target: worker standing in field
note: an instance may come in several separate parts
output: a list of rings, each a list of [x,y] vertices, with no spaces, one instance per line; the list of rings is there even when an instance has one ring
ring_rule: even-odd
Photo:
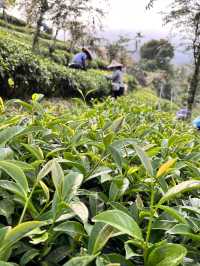
[[[74,56],[70,64],[69,65],[70,68],[77,69],[86,70],[87,68],[87,61],[91,61],[92,59],[92,55],[90,51],[86,48],[82,48],[82,51],[78,53],[75,55]]]
[[[123,82],[123,73],[122,68],[123,70],[123,65],[115,61],[114,61],[107,67],[109,70],[113,70],[113,74],[109,76],[106,76],[106,78],[110,79],[112,82],[112,95],[116,98],[123,95],[124,94],[125,86]]]

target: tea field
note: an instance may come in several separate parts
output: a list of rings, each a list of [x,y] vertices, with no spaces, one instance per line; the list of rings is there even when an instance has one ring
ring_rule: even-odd
[[[53,100],[47,101],[39,94],[33,94],[31,103],[18,100],[10,100],[1,104],[0,131],[0,265],[5,266],[17,265],[66,266],[84,266],[88,265],[105,266],[157,266],[200,265],[199,249],[200,245],[200,201],[199,197],[200,179],[200,146],[199,133],[186,123],[176,121],[175,115],[176,107],[163,100],[158,111],[158,99],[149,91],[144,90],[134,92],[115,101],[109,97],[103,102],[95,102],[90,106],[80,99],[73,99],[69,102]]]

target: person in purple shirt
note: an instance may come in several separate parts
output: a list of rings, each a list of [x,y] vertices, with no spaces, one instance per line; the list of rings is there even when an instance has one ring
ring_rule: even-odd
[[[82,48],[82,51],[80,52],[75,55],[74,56],[70,64],[69,65],[70,68],[86,70],[87,62],[86,64],[87,60],[91,61],[92,59],[92,55],[90,51],[86,48]]]

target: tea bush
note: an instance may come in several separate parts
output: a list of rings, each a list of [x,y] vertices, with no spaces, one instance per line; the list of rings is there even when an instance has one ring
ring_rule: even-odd
[[[49,97],[52,96],[60,96],[71,97],[80,95],[80,89],[85,95],[89,91],[93,91],[90,96],[93,97],[102,97],[110,94],[111,85],[106,80],[100,71],[90,70],[86,72],[82,71],[72,70],[57,64],[45,58],[32,54],[29,49],[28,45],[23,44],[13,40],[11,44],[10,39],[3,38],[5,39],[0,41],[0,59],[2,63],[0,69],[0,76],[2,95],[6,97],[30,97],[33,93],[38,92],[42,93]],[[10,87],[10,80],[12,85]]]
[[[160,102],[161,109],[157,109],[159,99],[149,91],[142,90],[120,98],[116,101],[108,97],[104,102],[93,102],[93,106],[88,106],[78,98],[67,102],[55,100],[42,102],[43,94],[34,94],[31,101],[11,100],[3,104],[1,99],[0,134],[0,241],[0,265],[70,266],[74,265],[85,266],[160,266],[199,265],[199,245],[200,241],[199,228],[199,200],[200,177],[199,149],[200,145],[199,134],[188,123],[176,121],[174,113],[164,111],[172,107],[170,102]]]

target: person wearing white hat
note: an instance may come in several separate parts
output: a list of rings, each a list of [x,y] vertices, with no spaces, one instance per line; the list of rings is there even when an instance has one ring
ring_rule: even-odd
[[[107,67],[109,70],[113,70],[113,74],[109,76],[105,76],[112,81],[112,93],[114,97],[115,98],[116,98],[123,95],[124,93],[125,86],[123,82],[123,73],[122,68],[123,70],[123,65],[115,61],[111,61],[113,62]]]
[[[92,59],[92,55],[90,51],[86,48],[82,48],[82,51],[78,53],[75,55],[74,56],[70,64],[69,65],[70,68],[85,70],[86,70],[87,63],[86,62],[87,60],[91,61]]]

